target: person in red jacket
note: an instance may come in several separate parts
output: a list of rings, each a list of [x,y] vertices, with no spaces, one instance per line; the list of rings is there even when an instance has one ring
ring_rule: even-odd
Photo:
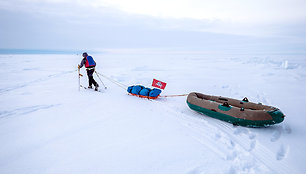
[[[96,92],[97,91],[99,86],[99,84],[95,81],[93,77],[93,72],[94,74],[95,70],[96,63],[92,57],[93,56],[90,56],[85,52],[82,54],[83,58],[81,62],[78,66],[79,69],[83,67],[85,64],[85,66],[87,73],[89,81],[89,86],[87,87],[92,89],[92,83],[95,87]]]

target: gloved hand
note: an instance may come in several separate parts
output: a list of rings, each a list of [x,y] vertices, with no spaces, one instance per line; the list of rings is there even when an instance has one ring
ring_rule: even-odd
[[[80,69],[80,65],[78,65],[78,69]]]

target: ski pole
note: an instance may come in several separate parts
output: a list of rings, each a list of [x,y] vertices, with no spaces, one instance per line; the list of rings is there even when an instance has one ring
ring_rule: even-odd
[[[79,78],[78,83],[78,91],[80,91],[80,85],[81,87],[80,82],[80,68],[78,64],[78,80]]]
[[[95,72],[97,76],[100,80],[105,89],[107,89],[107,88],[101,79],[96,71]]]

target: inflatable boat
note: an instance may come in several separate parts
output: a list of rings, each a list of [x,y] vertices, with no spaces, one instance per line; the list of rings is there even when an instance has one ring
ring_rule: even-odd
[[[193,92],[188,95],[187,100],[188,105],[191,109],[204,114],[211,117],[231,123],[235,125],[250,127],[263,127],[275,124],[280,123],[284,120],[284,114],[277,108],[270,106],[264,105],[260,103],[255,103],[249,102],[247,98],[240,100],[218,96],[205,95],[200,93]]]

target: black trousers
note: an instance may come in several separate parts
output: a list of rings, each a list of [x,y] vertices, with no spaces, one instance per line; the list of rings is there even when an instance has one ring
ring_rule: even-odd
[[[87,73],[89,81],[89,86],[92,86],[92,83],[95,87],[97,84],[97,82],[95,81],[93,77],[93,72],[94,74],[95,69],[92,69],[88,70],[87,68]]]

